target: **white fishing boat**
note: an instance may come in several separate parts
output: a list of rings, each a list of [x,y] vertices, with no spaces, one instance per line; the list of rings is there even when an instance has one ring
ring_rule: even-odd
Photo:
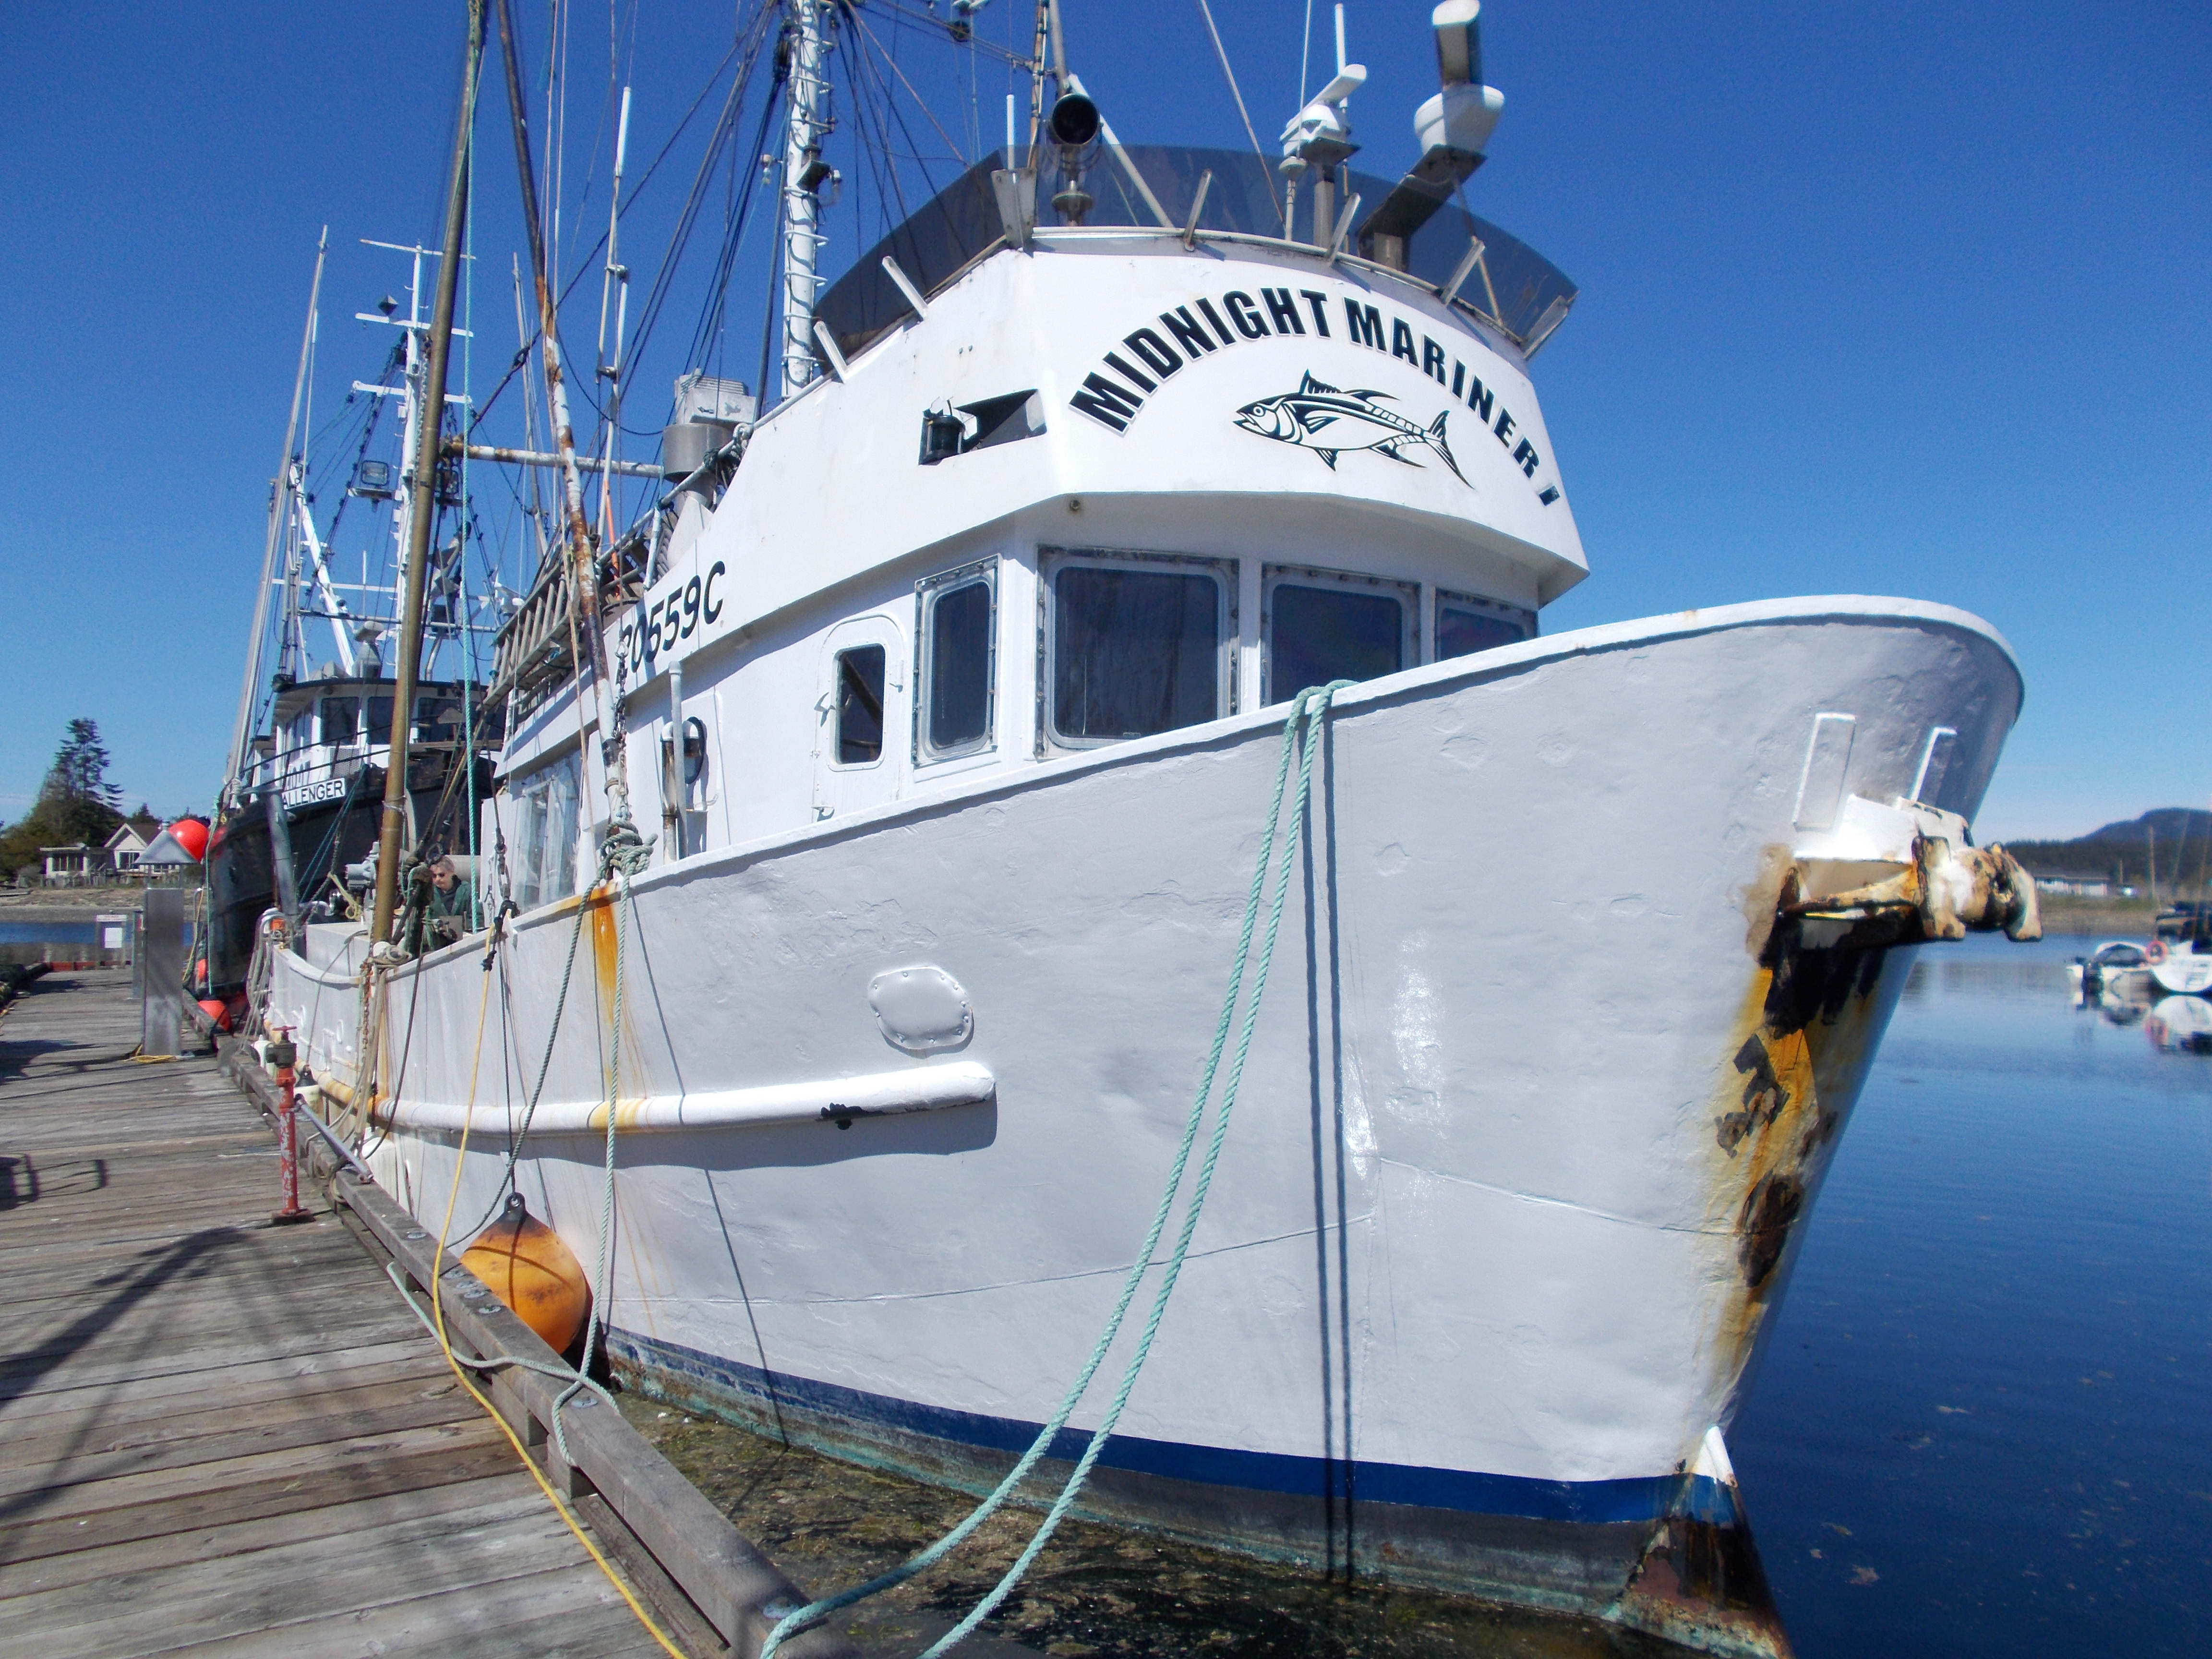
[[[2185,944],[2178,948],[2170,948],[2162,941],[2154,941],[2144,951],[2148,973],[2161,991],[2169,994],[2203,995],[2212,992],[2212,953],[2194,950]]]
[[[580,516],[502,640],[493,699],[508,708],[479,867],[511,916],[491,935],[411,957],[345,925],[308,926],[278,958],[269,1001],[390,1189],[458,1241],[516,1190],[587,1265],[611,1354],[635,1384],[838,1454],[983,1491],[1051,1424],[1097,1348],[1106,1356],[1023,1496],[1048,1498],[1103,1425],[1076,1511],[1285,1560],[1614,1620],[1717,1652],[1783,1652],[1725,1450],[1825,1175],[1918,945],[1990,927],[2034,936],[2033,883],[1968,831],[2023,695],[2013,653],[1987,623],[1938,604],[1852,596],[1771,600],[1541,636],[1537,617],[1588,566],[1529,366],[1574,295],[1547,262],[1454,204],[1503,101],[1483,83],[1471,3],[1437,10],[1443,86],[1396,186],[1348,173],[1348,64],[1285,134],[1297,191],[1248,155],[1121,145],[1060,57],[1035,143],[985,159],[826,286],[815,276],[826,6],[791,0],[780,399],[690,379],[664,450],[673,486],[628,538],[597,545]],[[1176,1176],[1192,1230],[1146,1233]]]
[[[2068,974],[2077,992],[2134,981],[2155,988],[2155,994],[2205,995],[2212,993],[2212,952],[2195,951],[2185,940],[2176,947],[2162,939],[2148,941],[2107,940],[2089,955],[2068,965]]]
[[[2066,972],[2077,996],[2094,996],[2100,989],[2120,986],[2130,981],[2149,982],[2149,964],[2144,945],[2133,940],[2109,940],[2100,943],[2093,951],[2067,965]]]

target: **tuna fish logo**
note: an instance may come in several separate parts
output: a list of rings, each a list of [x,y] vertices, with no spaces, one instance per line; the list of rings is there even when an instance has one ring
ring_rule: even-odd
[[[1372,390],[1342,391],[1318,381],[1308,370],[1297,392],[1249,404],[1239,410],[1234,420],[1238,427],[1262,436],[1310,449],[1333,471],[1340,453],[1366,449],[1414,467],[1420,465],[1400,452],[1417,445],[1431,449],[1462,483],[1467,483],[1445,441],[1445,426],[1449,410],[1442,410],[1426,429],[1380,405],[1389,395]]]

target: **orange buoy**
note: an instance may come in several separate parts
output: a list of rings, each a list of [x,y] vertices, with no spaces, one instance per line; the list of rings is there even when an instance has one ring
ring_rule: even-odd
[[[227,1005],[221,1000],[208,999],[199,1000],[198,1006],[207,1017],[216,1030],[225,1032],[232,1031],[233,1024]]]
[[[576,1259],[553,1230],[532,1217],[520,1192],[511,1194],[502,1213],[462,1253],[461,1263],[556,1352],[568,1352],[582,1333],[592,1298],[588,1283]]]

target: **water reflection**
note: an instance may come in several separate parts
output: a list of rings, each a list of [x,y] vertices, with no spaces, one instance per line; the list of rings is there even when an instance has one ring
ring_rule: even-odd
[[[1939,991],[1945,994],[1976,994],[2042,998],[2069,983],[2066,965],[2022,952],[2012,957],[1965,957],[1936,954],[1941,947],[1920,947],[1920,955],[1912,969],[1904,994],[1908,1000],[1923,1000]]]
[[[2152,1007],[2144,1021],[2146,1032],[2154,1048],[2172,1054],[2212,1054],[2212,1003],[2192,995],[2172,995],[2160,999]]]
[[[2095,1011],[2106,1023],[2124,1028],[2142,1024],[2154,1050],[2167,1054],[2212,1055],[2212,1003],[2197,995],[2170,993],[2158,984],[2147,966],[2098,967],[2094,957],[2086,966],[2078,961],[2066,969],[2073,1007],[2082,1012]]]

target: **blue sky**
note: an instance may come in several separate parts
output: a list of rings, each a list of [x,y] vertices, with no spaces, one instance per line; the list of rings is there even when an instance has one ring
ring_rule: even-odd
[[[1572,317],[1534,367],[1594,574],[1545,615],[1546,631],[1738,599],[1835,591],[1898,594],[1956,604],[1990,619],[2020,653],[2030,694],[1979,824],[1984,836],[2069,834],[2212,791],[2199,664],[2212,629],[2207,277],[2212,264],[2212,28],[2201,5],[1496,4],[1485,7],[1486,68],[1508,105],[1469,204],[1551,256],[1583,289]],[[12,708],[0,735],[0,817],[21,812],[70,716],[98,719],[125,791],[167,813],[207,804],[222,767],[317,232],[332,231],[321,360],[323,409],[375,367],[368,331],[348,320],[401,276],[357,237],[435,240],[464,9],[455,0],[351,9],[256,5],[21,9],[0,70],[6,392],[0,399],[0,654]],[[1070,55],[1125,138],[1243,143],[1194,0],[1067,0]],[[1389,173],[1412,160],[1411,111],[1435,87],[1425,5],[1362,0],[1349,9],[1352,52],[1372,74],[1352,111],[1363,168]],[[730,40],[729,7],[623,4],[617,21],[637,94],[634,155],[656,151]],[[503,100],[490,88],[479,122],[479,390],[513,352],[507,253],[520,244]],[[1303,5],[1216,0],[1215,12],[1263,143],[1295,107]],[[580,6],[573,18],[569,177],[604,173],[608,16]],[[623,233],[641,275],[657,261],[697,155],[695,126]],[[968,132],[957,62],[916,40],[900,48],[957,139]],[[979,73],[976,125],[995,137],[1006,74]],[[1028,8],[992,0],[980,28],[1026,41]],[[569,349],[589,357],[596,281],[568,313]],[[745,304],[730,337],[750,380],[759,313]],[[605,217],[597,181],[571,190],[571,224]],[[690,334],[696,283],[672,297],[665,337]],[[1328,56],[1327,6],[1315,9],[1315,65]],[[524,0],[525,34],[543,39],[544,6]],[[878,4],[862,11],[887,39],[901,26]]]

